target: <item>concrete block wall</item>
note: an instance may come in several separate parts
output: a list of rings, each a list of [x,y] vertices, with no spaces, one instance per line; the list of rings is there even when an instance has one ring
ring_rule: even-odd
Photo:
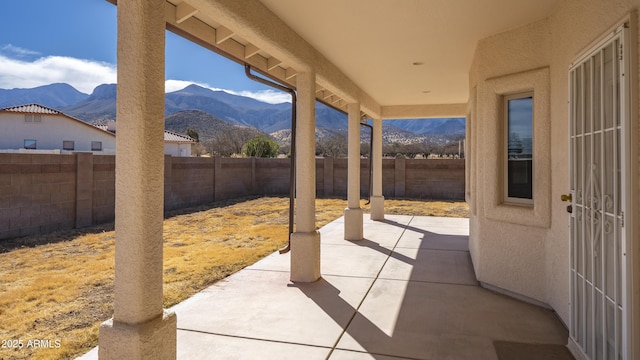
[[[401,195],[396,195],[396,188],[395,184],[396,178],[396,174],[395,170],[396,164],[396,159],[383,159],[382,164],[382,178],[383,187],[382,191],[385,198],[401,197]]]
[[[94,173],[93,164],[93,155],[90,153],[76,153],[76,195],[75,199],[76,203],[76,227],[82,227],[91,226],[93,222],[92,209],[93,211],[93,177]]]
[[[347,159],[340,158],[338,159],[333,159],[333,193],[327,193],[322,194],[325,196],[338,196],[345,197],[347,196],[348,178]]]
[[[1,153],[0,158],[0,239],[50,232],[60,229],[74,228],[77,220],[76,215],[76,155],[20,154],[13,154]]]
[[[113,221],[115,217],[115,156],[93,156],[93,175],[92,224],[99,224]]]
[[[330,187],[326,187],[325,192],[318,194],[321,196],[338,196],[347,197],[348,178],[348,159],[323,159],[322,166],[323,173],[330,174],[325,183],[330,183]],[[369,168],[369,159],[361,159],[360,170],[360,190],[361,196],[365,197],[369,195],[369,177],[370,173]]]
[[[453,200],[464,200],[465,171],[463,159],[437,159],[433,160],[415,159],[383,159],[383,195],[387,198],[407,198]],[[346,196],[348,183],[347,174],[347,159],[320,159],[320,167],[318,171],[318,176],[323,178],[318,183],[324,191],[319,188],[318,196]],[[360,168],[361,190],[361,196],[366,197],[369,193],[369,159],[362,159]]]
[[[165,157],[165,190],[164,194],[165,210],[169,210],[197,205],[214,201],[215,197],[215,168],[216,162],[220,159],[212,158],[180,157],[173,157],[167,154]]]
[[[115,216],[115,156],[86,153],[77,153],[69,155],[15,154],[0,153],[0,239],[43,233],[61,229],[78,228],[113,221]],[[165,174],[164,193],[165,211],[250,195],[285,196],[289,194],[290,159],[257,159],[174,157],[166,155],[165,160]],[[411,198],[464,200],[464,160],[437,160],[383,159],[383,195],[387,198]],[[347,197],[347,159],[328,159],[316,159],[316,192],[318,197]],[[368,197],[369,160],[361,159],[361,194],[362,198]]]
[[[464,200],[464,181],[465,175],[464,160],[444,159],[440,159],[432,161],[427,161],[412,159],[406,159],[404,165],[404,176],[405,180],[404,197],[412,198],[454,200]],[[400,185],[401,181],[396,181],[396,186]],[[396,162],[396,166],[400,163]]]
[[[289,193],[290,173],[290,159],[254,159],[255,170],[254,174],[255,182],[255,187],[252,192],[257,195],[283,195]]]
[[[229,158],[217,157],[215,161],[215,200],[221,200],[230,199],[242,196],[250,195],[254,195],[255,189],[255,174],[253,170],[255,163],[254,159],[248,158]]]

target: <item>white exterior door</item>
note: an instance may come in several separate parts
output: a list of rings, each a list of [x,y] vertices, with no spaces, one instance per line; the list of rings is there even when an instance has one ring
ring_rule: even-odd
[[[624,217],[626,202],[628,141],[626,136],[629,126],[628,97],[629,93],[628,74],[628,52],[625,48],[626,26],[621,26],[618,30],[573,64],[569,72],[570,158],[571,216],[571,308],[570,337],[588,359],[631,359],[630,346],[631,321],[628,310],[631,287],[627,274],[631,273],[630,258],[625,251],[632,248],[625,233]]]

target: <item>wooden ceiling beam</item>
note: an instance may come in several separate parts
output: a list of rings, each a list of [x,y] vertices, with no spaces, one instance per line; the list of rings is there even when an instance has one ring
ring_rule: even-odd
[[[256,46],[250,43],[247,43],[247,45],[245,45],[245,51],[244,58],[247,59],[258,54],[260,51],[260,49]]]
[[[285,74],[285,78],[286,80],[290,80],[291,79],[297,75],[297,71],[294,69],[290,67],[286,69]]]
[[[175,15],[175,21],[179,24],[192,17],[199,11],[195,8],[186,2],[181,2],[176,6]]]
[[[216,44],[220,44],[230,39],[234,34],[234,32],[227,28],[223,26],[219,26],[216,30]]]
[[[278,59],[274,57],[271,57],[267,59],[267,70],[270,71],[272,70],[281,64],[283,62]]]

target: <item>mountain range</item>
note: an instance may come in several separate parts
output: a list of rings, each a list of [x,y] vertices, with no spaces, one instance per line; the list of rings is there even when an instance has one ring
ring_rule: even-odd
[[[202,138],[208,138],[208,132],[217,127],[206,122],[212,120],[198,112],[192,112],[193,118],[185,117],[183,112],[196,110],[211,115],[215,119],[234,125],[253,127],[266,133],[279,134],[286,134],[291,125],[291,103],[269,104],[247,97],[235,95],[222,91],[215,91],[195,85],[190,85],[183,89],[165,94],[165,110],[167,129],[183,133],[187,127],[205,129]],[[105,84],[97,86],[91,94],[84,94],[68,84],[57,83],[29,89],[0,89],[0,108],[31,103],[35,103],[56,109],[64,113],[90,123],[103,123],[116,118],[116,84]],[[397,120],[385,121],[383,133],[387,135],[386,143],[398,140],[402,143],[423,141],[425,137],[457,136],[464,134],[465,126],[464,119],[456,118],[442,119],[414,120]],[[347,128],[347,115],[321,103],[316,104],[316,127],[329,136],[336,132],[345,133]],[[170,121],[171,115],[182,113],[179,120],[180,126],[174,126],[174,121]]]
[[[80,102],[88,98],[90,96],[77,90],[69,84],[61,83],[52,84],[28,89],[0,89],[0,108],[4,108],[12,106],[34,103],[53,108],[58,108],[63,107]]]

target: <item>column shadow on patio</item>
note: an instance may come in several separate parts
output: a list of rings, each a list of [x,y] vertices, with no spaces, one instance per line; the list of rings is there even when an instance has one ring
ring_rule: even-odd
[[[289,255],[272,255],[174,307],[178,315],[178,358],[214,358],[311,359],[500,359],[493,342],[565,345],[567,332],[551,311],[489,291],[478,286],[467,247],[469,223],[462,219],[453,219],[401,216],[389,216],[385,222],[365,221],[365,239],[360,241],[343,241],[343,219],[338,219],[322,229],[322,279],[314,283],[291,283],[288,279]]]

